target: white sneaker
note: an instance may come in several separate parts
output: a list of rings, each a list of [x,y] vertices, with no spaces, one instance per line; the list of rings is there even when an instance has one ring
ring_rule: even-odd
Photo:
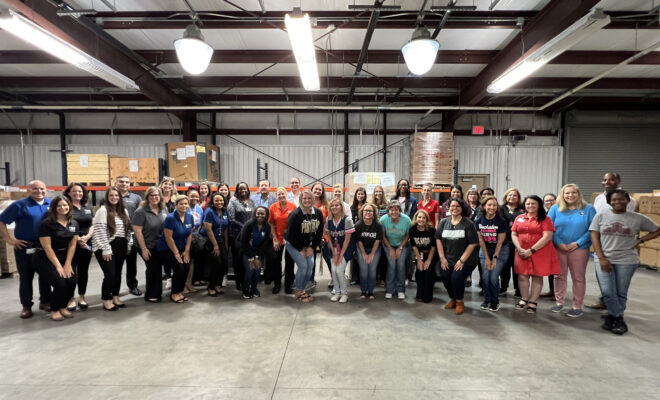
[[[330,299],[330,301],[335,302],[337,302],[338,301],[340,297],[339,294],[334,294]]]
[[[339,301],[339,303],[346,303],[348,300],[348,296],[346,295],[342,295]]]
[[[398,299],[402,300],[405,299],[405,294],[400,292],[398,294]]]
[[[391,299],[392,297],[392,293],[385,293],[385,298],[387,299]]]

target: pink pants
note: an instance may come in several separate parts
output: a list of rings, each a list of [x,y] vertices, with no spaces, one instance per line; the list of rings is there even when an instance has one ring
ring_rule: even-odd
[[[557,304],[563,305],[565,300],[567,285],[567,278],[569,270],[573,284],[572,288],[573,298],[573,308],[578,310],[582,308],[586,287],[586,280],[585,278],[587,265],[589,257],[589,249],[576,249],[570,252],[563,251],[557,248],[555,249],[560,262],[561,270],[561,274],[554,277],[554,285],[555,297]]]

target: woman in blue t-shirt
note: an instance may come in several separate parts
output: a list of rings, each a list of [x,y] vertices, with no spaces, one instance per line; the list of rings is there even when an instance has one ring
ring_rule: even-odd
[[[209,281],[207,291],[209,296],[215,297],[219,294],[224,294],[221,285],[223,277],[227,271],[228,255],[228,228],[229,224],[228,215],[225,209],[227,202],[226,197],[217,191],[210,198],[206,211],[204,212],[203,225],[199,234],[207,238],[205,249],[207,264],[209,268]]]
[[[407,246],[409,237],[408,233],[411,227],[411,221],[407,214],[402,213],[402,208],[399,200],[391,200],[387,207],[387,214],[380,218],[380,223],[383,229],[383,250],[386,256],[388,263],[386,277],[386,290],[385,299],[391,299],[395,291],[398,295],[398,299],[405,300],[405,279],[409,247]]]
[[[169,266],[173,272],[170,299],[176,303],[182,303],[189,300],[182,293],[184,289],[190,261],[190,251],[194,221],[192,214],[188,213],[189,201],[188,197],[184,195],[179,195],[175,201],[175,210],[167,216],[163,224],[163,235],[160,239],[157,245],[157,250],[164,264]]]
[[[502,217],[497,198],[492,196],[488,196],[483,199],[479,210],[479,214],[475,220],[479,241],[480,250],[479,255],[482,273],[482,280],[483,292],[485,299],[480,308],[483,310],[499,311],[499,281],[500,275],[508,259],[509,253],[509,247],[505,244],[508,227],[508,222]]]

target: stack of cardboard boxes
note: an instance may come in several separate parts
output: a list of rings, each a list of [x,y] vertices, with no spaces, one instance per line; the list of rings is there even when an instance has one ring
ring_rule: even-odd
[[[13,247],[8,244],[0,238],[0,275],[17,276],[17,272],[16,263],[13,250]],[[0,186],[0,214],[13,202],[27,196],[27,191],[21,190],[17,187]],[[7,227],[9,233],[13,238],[13,223]]]
[[[639,208],[639,212],[651,218],[656,224],[660,225],[660,190],[654,190],[653,193],[636,194],[634,196],[638,202]],[[649,266],[660,267],[660,238],[655,239],[643,243],[640,249],[640,256],[641,264]],[[642,236],[647,232],[643,232],[639,235]]]

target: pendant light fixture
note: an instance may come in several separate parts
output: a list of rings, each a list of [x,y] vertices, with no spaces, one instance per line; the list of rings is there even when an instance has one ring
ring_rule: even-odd
[[[193,75],[198,75],[204,72],[207,68],[210,62],[213,52],[213,48],[205,42],[202,34],[199,28],[194,24],[189,24],[185,30],[182,38],[174,41],[175,48],[179,62],[185,71]]]
[[[423,26],[418,26],[415,30],[410,41],[403,46],[401,50],[407,66],[410,72],[415,75],[424,75],[430,70],[434,63],[440,46],[436,40],[431,39],[430,32]]]

